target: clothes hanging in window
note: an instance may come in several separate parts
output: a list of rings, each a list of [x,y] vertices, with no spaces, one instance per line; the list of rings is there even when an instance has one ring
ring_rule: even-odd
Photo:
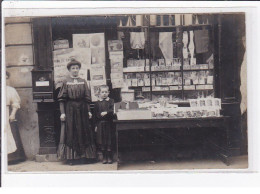
[[[173,58],[173,51],[172,36],[172,32],[160,32],[159,35],[159,46],[162,52],[165,59],[166,60],[172,60]]]
[[[134,49],[144,49],[145,43],[145,37],[144,32],[130,32],[130,40],[131,48]]]
[[[159,47],[159,32],[150,32],[150,39],[151,51],[152,57],[153,59],[160,58],[161,58],[162,54],[161,49]],[[149,48],[145,49],[147,50],[147,57],[149,54]]]
[[[195,45],[195,49],[197,54],[201,53],[205,53],[208,52],[209,42],[209,37],[208,30],[195,30],[194,33]]]

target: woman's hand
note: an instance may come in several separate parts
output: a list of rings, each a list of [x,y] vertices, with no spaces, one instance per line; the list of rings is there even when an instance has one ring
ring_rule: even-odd
[[[63,112],[63,114],[61,114],[60,119],[61,121],[65,121],[66,120],[66,116]]]
[[[15,115],[11,114],[10,113],[9,120],[11,122],[15,121]]]
[[[108,112],[101,112],[101,116],[105,116],[107,113]]]
[[[92,118],[92,114],[93,113],[89,112],[89,118]]]

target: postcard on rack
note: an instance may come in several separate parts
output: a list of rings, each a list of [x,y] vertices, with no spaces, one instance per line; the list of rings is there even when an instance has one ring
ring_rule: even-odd
[[[123,78],[123,74],[121,73],[111,73],[110,77],[111,75],[111,80],[114,79],[119,79]]]
[[[97,81],[106,80],[105,67],[103,65],[97,64],[92,64],[90,70],[91,81]]]
[[[101,64],[102,64],[104,67],[106,63],[105,58],[105,48],[101,47],[102,48],[98,47],[93,47],[95,48],[91,48],[91,63],[94,64],[96,63]]]
[[[65,40],[61,40],[59,39],[54,41],[53,42],[53,49],[56,50],[61,49],[65,49],[69,48],[69,41],[64,39]]]
[[[123,60],[118,61],[114,60],[110,60],[110,63],[111,69],[123,68]]]
[[[123,71],[123,67],[120,67],[116,68],[111,68],[111,73],[122,73]]]
[[[90,37],[86,34],[72,34],[73,44],[73,48],[90,48],[90,39],[89,39]]]
[[[109,51],[109,56],[110,60],[116,61],[120,61],[124,58],[123,51],[111,51],[110,53]]]
[[[124,85],[124,80],[122,79],[114,79],[110,81],[112,82],[112,87],[115,88],[122,88]]]
[[[108,50],[109,52],[114,51],[122,51],[123,49],[123,44],[122,40],[108,40]]]

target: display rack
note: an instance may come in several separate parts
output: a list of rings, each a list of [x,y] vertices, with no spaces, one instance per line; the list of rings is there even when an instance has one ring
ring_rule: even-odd
[[[140,68],[136,71],[127,71],[127,68],[125,68],[123,73],[126,80],[127,75],[135,74],[135,78],[139,74],[145,74],[149,75],[150,81],[150,86],[145,86],[133,85],[128,88],[135,90],[135,94],[149,94],[147,98],[150,98],[150,100],[156,100],[158,96],[177,96],[181,102],[187,102],[189,98],[194,98],[191,96],[201,97],[205,97],[209,95],[215,96],[214,92],[215,88],[214,83],[215,85],[214,63],[210,65],[206,63],[204,59],[203,65],[196,64],[195,66],[189,65],[188,70],[184,63],[183,55],[179,58],[180,62],[180,69],[154,69],[152,64],[154,59],[151,52],[151,32],[178,32],[183,34],[184,31],[191,31],[204,29],[208,30],[209,37],[212,38],[212,26],[209,24],[195,24],[193,25],[164,26],[118,26],[118,31],[130,33],[131,32],[143,32],[147,33],[147,39],[145,43],[148,49],[147,54],[141,59],[145,59],[146,63],[144,69]],[[194,83],[190,80],[190,84],[186,85],[185,80],[185,74],[193,72],[197,74],[201,73],[203,74],[207,74],[213,77],[212,83],[208,84],[206,82],[207,80],[202,81],[202,83]],[[154,86],[153,76],[169,76],[169,73],[176,73],[180,74],[181,80],[178,84],[165,84],[156,83]],[[214,47],[213,43],[209,42],[211,45],[213,49]],[[150,25],[150,19],[148,15],[148,22]],[[145,87],[146,90],[140,90]],[[212,49],[212,53],[214,56],[214,52]],[[126,57],[125,61],[129,60]],[[159,60],[156,57],[155,60]],[[124,63],[124,68],[126,65]],[[158,89],[161,88],[161,90]]]

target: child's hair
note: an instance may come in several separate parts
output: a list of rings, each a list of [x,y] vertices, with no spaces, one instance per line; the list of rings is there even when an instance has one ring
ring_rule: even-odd
[[[99,93],[100,93],[102,88],[106,88],[109,92],[109,87],[106,85],[101,85],[100,87],[99,85],[98,92]]]

